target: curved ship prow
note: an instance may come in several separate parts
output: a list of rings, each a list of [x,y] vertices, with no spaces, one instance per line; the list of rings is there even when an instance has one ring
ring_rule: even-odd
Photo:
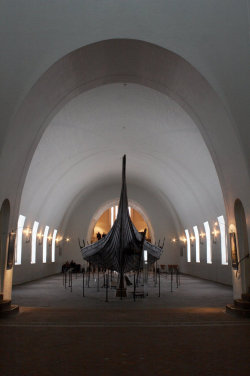
[[[129,213],[128,206],[126,179],[126,155],[123,156],[122,181],[122,185],[119,204],[117,217],[109,233],[103,238],[95,243],[81,248],[83,259],[99,267],[111,270],[116,271],[120,274],[120,286],[123,282],[123,274],[133,270],[138,270],[141,268],[143,260],[142,259],[143,249],[147,250],[148,254],[148,264],[151,264],[160,258],[162,252],[162,248],[152,244],[145,240],[146,230],[142,233],[138,232],[131,220]]]

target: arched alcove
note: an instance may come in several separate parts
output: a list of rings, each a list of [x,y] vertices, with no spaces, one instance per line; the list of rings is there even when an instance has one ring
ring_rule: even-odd
[[[7,246],[8,234],[9,226],[10,208],[10,204],[8,199],[5,199],[3,203],[2,204],[0,212],[0,291],[1,295],[3,292],[5,265],[6,267],[7,250]]]
[[[113,206],[118,205],[119,201],[118,199],[114,199],[106,202],[96,211],[91,220],[88,229],[87,236],[86,240],[90,243],[91,238],[93,231],[94,228],[98,220],[105,211]],[[149,217],[142,206],[135,201],[133,200],[129,200],[128,202],[129,206],[137,211],[142,217],[148,226],[151,238],[151,241],[154,245],[155,241],[155,233]]]
[[[241,273],[241,277],[242,289],[243,293],[248,291],[248,288],[250,288],[250,271],[249,250],[248,239],[246,219],[245,215],[245,211],[242,203],[240,199],[236,199],[234,205],[235,220],[236,226],[237,235],[238,251],[238,255],[239,269]]]

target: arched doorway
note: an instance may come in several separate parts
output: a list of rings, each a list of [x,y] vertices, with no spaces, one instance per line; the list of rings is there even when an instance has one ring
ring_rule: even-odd
[[[102,233],[106,233],[110,230],[111,222],[111,208],[114,208],[114,212],[113,214],[115,218],[118,202],[118,200],[112,200],[107,202],[98,209],[94,215],[90,223],[88,230],[87,236],[87,240],[90,244],[96,237],[96,232],[98,231]],[[144,209],[136,202],[133,200],[129,200],[129,206],[131,209],[131,217],[133,222],[137,228],[138,231],[141,231],[143,226],[146,226],[149,240],[153,243],[155,242],[155,236],[153,228],[150,220]],[[101,227],[99,226],[101,223]]]
[[[10,209],[10,204],[8,199],[5,199],[1,207],[0,214],[0,294],[4,293],[3,292],[4,284],[4,276],[6,263],[7,251],[6,246],[7,248],[8,232],[9,225]]]
[[[247,227],[245,213],[243,205],[240,199],[236,199],[234,205],[234,210],[236,226],[237,236],[239,265],[239,269],[241,274],[242,286],[242,293],[248,292],[247,291],[250,286],[250,274],[249,269],[250,271],[249,250],[248,240]]]

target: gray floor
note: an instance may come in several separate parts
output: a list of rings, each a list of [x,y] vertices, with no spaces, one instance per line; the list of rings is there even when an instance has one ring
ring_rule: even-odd
[[[171,293],[170,277],[162,274],[161,281],[161,298],[158,297],[158,284],[155,288],[151,277],[149,281],[148,297],[134,301],[130,294],[123,301],[115,297],[115,290],[109,291],[109,302],[105,302],[105,289],[101,288],[97,293],[96,276],[91,278],[90,288],[85,288],[85,297],[82,296],[82,277],[73,278],[73,291],[63,286],[62,275],[57,275],[48,278],[14,287],[13,292],[13,303],[20,304],[20,313],[0,321],[0,357],[6,361],[0,362],[0,376],[76,376],[80,375],[93,376],[132,376],[136,375],[149,376],[165,376],[169,375],[188,376],[248,376],[250,372],[249,365],[250,343],[250,320],[228,314],[225,310],[225,305],[233,301],[232,288],[219,284],[187,276],[181,276],[181,285],[177,288],[175,282]]]
[[[103,274],[100,274],[99,285],[99,292],[97,286],[97,273],[95,276],[91,275],[89,288],[85,285],[85,297],[83,297],[83,282],[81,274],[73,275],[72,281],[73,283],[72,289],[63,287],[63,278],[61,274],[13,287],[12,303],[25,307],[32,307],[83,308],[95,309],[94,308],[110,309],[111,307],[120,308],[136,309],[141,308],[166,308],[209,307],[220,307],[224,309],[226,304],[233,302],[232,287],[209,281],[182,275],[180,278],[180,285],[177,289],[175,277],[173,280],[173,288],[171,293],[171,278],[165,274],[161,274],[160,285],[160,298],[159,295],[159,284],[155,285],[152,275],[149,275],[147,290],[148,296],[143,299],[138,299],[134,302],[132,296],[133,287],[128,288],[128,297],[122,300],[115,297],[115,289],[108,290],[108,304],[106,301],[106,290],[102,288],[103,282]],[[142,291],[145,288],[139,284],[138,290]],[[129,278],[133,283],[133,274]]]

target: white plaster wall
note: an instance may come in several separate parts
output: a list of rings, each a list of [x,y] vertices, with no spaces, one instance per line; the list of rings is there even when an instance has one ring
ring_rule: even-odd
[[[62,258],[59,254],[59,249],[60,248],[56,247],[55,252],[55,262],[51,262],[51,247],[48,243],[47,248],[47,262],[43,263],[42,257],[42,253],[43,247],[37,243],[37,255],[35,264],[31,264],[31,242],[26,243],[23,237],[22,248],[22,256],[21,265],[15,265],[13,272],[13,285],[14,285],[34,280],[42,278],[47,276],[52,275],[61,271]]]
[[[196,263],[196,253],[195,240],[191,248],[191,263],[187,262],[187,251],[186,246],[182,248],[184,248],[183,257],[180,257],[180,261],[181,271],[186,274],[188,274],[202,278],[229,285],[232,285],[232,276],[231,261],[230,250],[228,248],[228,265],[221,265],[221,253],[220,236],[218,236],[215,244],[211,241],[212,249],[212,264],[208,264],[206,258],[206,238],[204,238],[203,244],[200,244],[200,263]]]

